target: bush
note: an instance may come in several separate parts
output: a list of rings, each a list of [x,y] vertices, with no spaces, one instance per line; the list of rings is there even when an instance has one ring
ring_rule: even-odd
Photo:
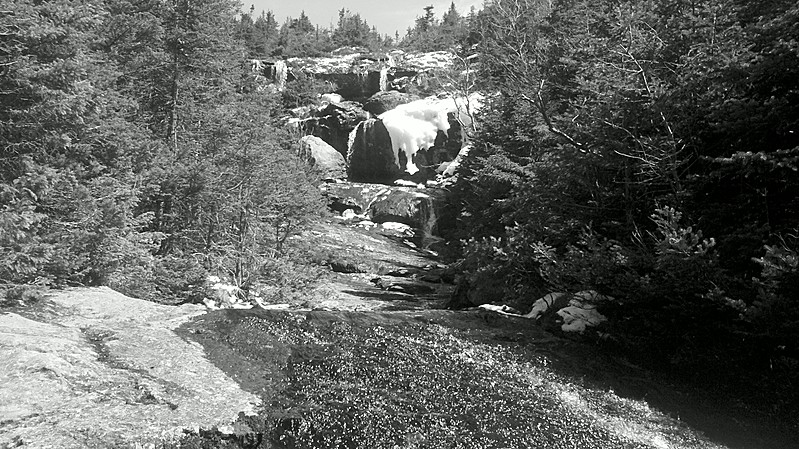
[[[324,271],[317,267],[283,256],[285,257],[267,258],[261,266],[258,282],[254,287],[259,296],[263,297],[267,302],[284,302],[302,300],[307,300],[310,292],[317,286],[324,275]]]
[[[45,290],[42,286],[32,285],[8,285],[0,288],[0,307],[25,306],[31,305],[43,299]]]
[[[758,288],[757,299],[747,311],[747,318],[754,326],[758,337],[768,348],[770,354],[785,354],[799,360],[799,253],[796,249],[796,242],[794,238],[794,242],[783,240],[780,245],[765,245],[765,256],[754,260],[763,268],[760,277],[754,279]]]

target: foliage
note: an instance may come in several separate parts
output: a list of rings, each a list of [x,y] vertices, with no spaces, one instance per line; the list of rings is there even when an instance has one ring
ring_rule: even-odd
[[[315,77],[302,74],[293,80],[287,82],[284,88],[280,93],[283,106],[288,109],[292,109],[315,104],[319,102],[320,95],[335,91],[337,87],[328,82],[317,79]]]
[[[775,2],[763,10],[736,0],[699,2],[633,0],[617,1],[499,1],[491,2],[470,21],[469,42],[480,56],[478,89],[497,93],[488,97],[455,190],[462,205],[458,238],[464,240],[462,268],[474,281],[502,279],[503,297],[531,302],[540,291],[595,289],[616,299],[601,305],[619,338],[640,349],[657,347],[664,361],[683,366],[720,359],[765,370],[769,364],[756,354],[796,353],[794,285],[793,248],[779,239],[799,228],[796,203],[799,192],[796,162],[799,135],[791,131],[799,124],[794,99],[797,87],[795,50],[797,6],[794,2]],[[714,238],[702,237],[698,227]]]
[[[126,1],[84,2],[60,0],[52,2],[21,1],[0,16],[3,31],[0,124],[0,275],[3,285],[108,285],[128,294],[165,301],[196,300],[196,292],[210,269],[231,272],[244,284],[249,273],[257,273],[262,253],[281,253],[286,239],[320,209],[319,197],[296,157],[288,135],[275,127],[274,117],[279,115],[278,99],[261,93],[239,94],[241,60],[247,51],[235,40],[243,31],[235,20],[237,4],[226,0],[179,1],[170,3]]]
[[[454,2],[452,2],[449,8],[440,21],[436,19],[433,6],[424,7],[425,15],[417,17],[414,28],[409,28],[405,36],[400,43],[400,48],[421,52],[452,50],[466,38],[468,33],[467,23],[469,19],[464,17],[458,12]]]

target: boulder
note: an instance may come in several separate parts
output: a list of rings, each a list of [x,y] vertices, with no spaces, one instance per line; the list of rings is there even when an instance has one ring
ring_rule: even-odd
[[[334,93],[328,93],[320,95],[320,101],[327,103],[340,103],[344,101],[344,99],[340,94]]]
[[[349,181],[362,182],[375,182],[390,183],[403,175],[404,171],[404,164],[398,164],[392,146],[390,135],[380,119],[369,119],[358,125],[349,141],[349,149],[347,155]]]
[[[395,145],[387,128],[380,118],[367,120],[355,128],[355,134],[350,136],[350,146],[347,154],[348,172],[349,180],[357,182],[369,182],[390,184],[401,178],[406,178],[418,184],[435,178],[437,170],[442,163],[451,161],[459,154],[461,140],[460,135],[460,127],[454,119],[450,122],[449,132],[438,131],[430,147],[416,151],[412,156],[414,172],[408,172],[407,152],[393,150]]]
[[[304,136],[300,141],[300,145],[298,151],[298,156],[309,164],[315,172],[319,174],[322,179],[341,179],[346,177],[346,163],[343,156],[334,148],[320,138],[315,136]]]
[[[572,332],[583,333],[588,327],[595,327],[608,319],[597,311],[596,305],[584,303],[576,299],[572,299],[567,307],[561,309],[556,313],[564,320],[561,326],[561,330],[565,332]]]
[[[365,102],[363,107],[367,111],[375,115],[379,115],[397,107],[397,106],[415,101],[419,99],[419,97],[415,95],[396,91],[382,91],[375,94],[367,100]]]
[[[536,300],[530,312],[524,316],[527,318],[538,319],[548,313],[553,313],[558,310],[559,310],[567,305],[570,299],[570,295],[558,292],[560,293],[550,293]]]
[[[364,213],[373,223],[384,223],[388,222],[401,223],[428,234],[433,234],[437,225],[436,211],[439,204],[443,199],[443,195],[428,188],[423,192],[412,188],[348,182],[344,183],[327,184],[322,187],[323,193],[327,196],[329,205],[334,210],[341,211],[352,208],[357,214]]]
[[[367,119],[369,115],[366,111],[362,109],[359,103],[348,101],[338,103],[330,103],[325,105],[314,114],[315,117],[305,120],[304,124],[305,132],[322,139],[344,156],[347,156],[349,144],[349,135],[359,124]]]

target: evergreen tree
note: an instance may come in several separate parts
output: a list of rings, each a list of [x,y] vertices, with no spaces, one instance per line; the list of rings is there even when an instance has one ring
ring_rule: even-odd
[[[363,47],[371,49],[375,49],[379,47],[381,43],[381,39],[379,33],[365,21],[361,19],[360,14],[353,14],[348,10],[342,8],[339,12],[339,21],[331,36],[332,44],[336,47]]]

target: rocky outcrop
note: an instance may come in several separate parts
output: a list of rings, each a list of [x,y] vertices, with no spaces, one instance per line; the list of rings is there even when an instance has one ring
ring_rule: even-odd
[[[461,145],[461,126],[452,114],[444,114],[448,123],[446,132],[432,128],[424,132],[433,134],[422,144],[425,148],[414,151],[399,150],[398,146],[417,145],[417,139],[412,134],[414,130],[410,130],[403,136],[403,132],[397,134],[401,137],[408,137],[395,142],[382,119],[370,119],[359,125],[350,137],[347,158],[349,180],[358,182],[390,183],[403,177],[419,182],[433,178],[442,163],[452,161],[459,153]],[[409,154],[412,160],[410,165],[408,161]]]
[[[344,158],[341,153],[320,138],[315,136],[305,136],[300,141],[300,145],[298,151],[298,156],[309,164],[321,179],[344,179],[346,176],[346,163]]]
[[[401,165],[397,163],[390,136],[382,121],[378,119],[369,119],[360,124],[350,137],[347,159],[348,169],[348,180],[356,182],[389,183],[403,175],[404,170]]]
[[[402,104],[409,103],[420,99],[417,95],[394,91],[382,91],[375,94],[364,102],[364,109],[374,115],[379,115],[392,109]]]
[[[350,209],[354,210],[357,214],[364,214],[374,223],[396,222],[408,225],[424,233],[432,234],[437,226],[437,210],[443,199],[443,193],[430,188],[423,191],[414,188],[355,183],[326,184],[322,188],[332,209],[339,211]]]
[[[450,52],[408,53],[400,51],[393,51],[389,53],[369,53],[359,49],[349,49],[352,53],[342,51],[332,57],[310,58],[290,58],[286,60],[252,60],[252,75],[261,83],[272,83],[279,88],[283,82],[307,76],[330,82],[337,87],[335,92],[351,100],[362,101],[381,91],[388,90],[406,91],[410,85],[424,84],[430,73],[452,66],[453,56]]]
[[[346,101],[339,103],[329,103],[314,112],[312,117],[304,120],[303,125],[304,131],[308,134],[319,137],[346,157],[349,144],[349,135],[358,124],[368,119],[369,115],[358,102]]]

